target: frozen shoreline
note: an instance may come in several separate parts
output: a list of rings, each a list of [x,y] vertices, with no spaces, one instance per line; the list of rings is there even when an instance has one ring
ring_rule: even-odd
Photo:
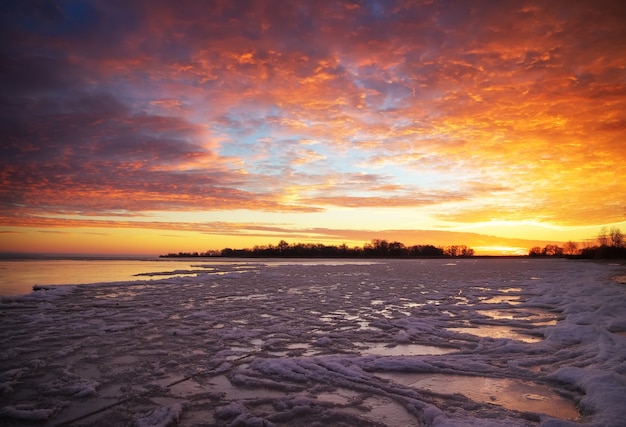
[[[264,265],[252,263],[214,266],[196,277],[182,276],[153,281],[53,287],[21,297],[4,297],[0,303],[0,419],[4,425],[60,425],[80,418],[80,424],[166,425],[176,419],[182,425],[275,425],[312,424],[318,421],[326,425],[398,425],[617,426],[626,416],[623,398],[626,393],[626,287],[611,280],[623,266],[551,260],[456,260],[401,261],[384,260],[370,265]],[[444,376],[447,381],[485,378],[486,397],[442,389],[436,382]],[[529,388],[521,394],[525,409],[507,407],[506,393],[520,392],[523,387]],[[576,405],[581,415],[575,420],[570,409]]]

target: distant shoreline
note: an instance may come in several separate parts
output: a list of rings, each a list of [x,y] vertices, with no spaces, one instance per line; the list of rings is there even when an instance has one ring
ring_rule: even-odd
[[[447,260],[454,259],[525,259],[531,258],[527,255],[484,255],[462,256],[373,256],[279,256],[257,255],[228,256],[216,255],[193,255],[187,254],[183,255],[173,254],[159,255],[159,258],[190,259],[218,259],[222,258],[231,259],[403,259],[407,260],[416,259],[443,259]],[[565,258],[567,257],[544,257],[546,259]]]
[[[51,260],[71,260],[75,261],[86,260],[135,260],[139,261],[144,260],[157,260],[162,257],[155,255],[120,255],[80,254],[46,254],[14,253],[0,253],[0,261],[4,260],[7,261],[32,260],[36,261]]]

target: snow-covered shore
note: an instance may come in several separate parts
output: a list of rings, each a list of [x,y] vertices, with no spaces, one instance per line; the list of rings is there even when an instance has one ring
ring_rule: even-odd
[[[22,297],[4,297],[0,303],[0,422],[4,425],[129,425],[146,426],[185,425],[293,425],[576,426],[621,426],[626,418],[626,287],[610,278],[624,273],[622,266],[560,260],[467,260],[394,260],[365,264],[238,264],[211,266],[196,277],[172,277],[161,280],[50,287]]]

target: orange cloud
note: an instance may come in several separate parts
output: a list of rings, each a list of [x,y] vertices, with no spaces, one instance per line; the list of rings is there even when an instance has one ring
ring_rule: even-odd
[[[530,220],[553,224],[582,226],[618,223],[624,219],[626,147],[622,140],[626,126],[626,62],[624,6],[616,2],[508,2],[497,4],[391,1],[378,8],[367,2],[311,2],[275,6],[274,2],[152,2],[133,0],[115,8],[98,3],[59,3],[55,9],[28,3],[3,6],[2,71],[0,194],[2,224],[25,225],[34,218],[48,218],[42,225],[62,224],[59,215],[141,218],[151,212],[225,212],[239,210],[290,213],[330,212],[339,208],[362,208],[364,218],[372,208],[413,209],[418,224],[424,217],[461,225],[494,220]],[[108,227],[126,226],[123,220],[107,223]],[[383,224],[371,222],[371,229],[385,229]]]

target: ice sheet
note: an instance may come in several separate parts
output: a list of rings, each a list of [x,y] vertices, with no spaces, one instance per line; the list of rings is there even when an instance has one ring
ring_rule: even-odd
[[[391,260],[375,264],[255,265],[245,269],[222,266],[223,274],[171,277],[155,281],[48,287],[22,297],[7,297],[0,300],[0,422],[4,425],[280,425],[318,425],[549,426],[619,426],[626,417],[626,335],[626,286],[610,279],[623,273],[623,266],[561,260],[458,260],[452,265],[444,260]],[[580,415],[558,418],[561,412],[499,404],[505,396],[486,401],[467,391],[421,386],[410,375],[480,377],[529,387],[548,388],[570,404],[577,405]]]

